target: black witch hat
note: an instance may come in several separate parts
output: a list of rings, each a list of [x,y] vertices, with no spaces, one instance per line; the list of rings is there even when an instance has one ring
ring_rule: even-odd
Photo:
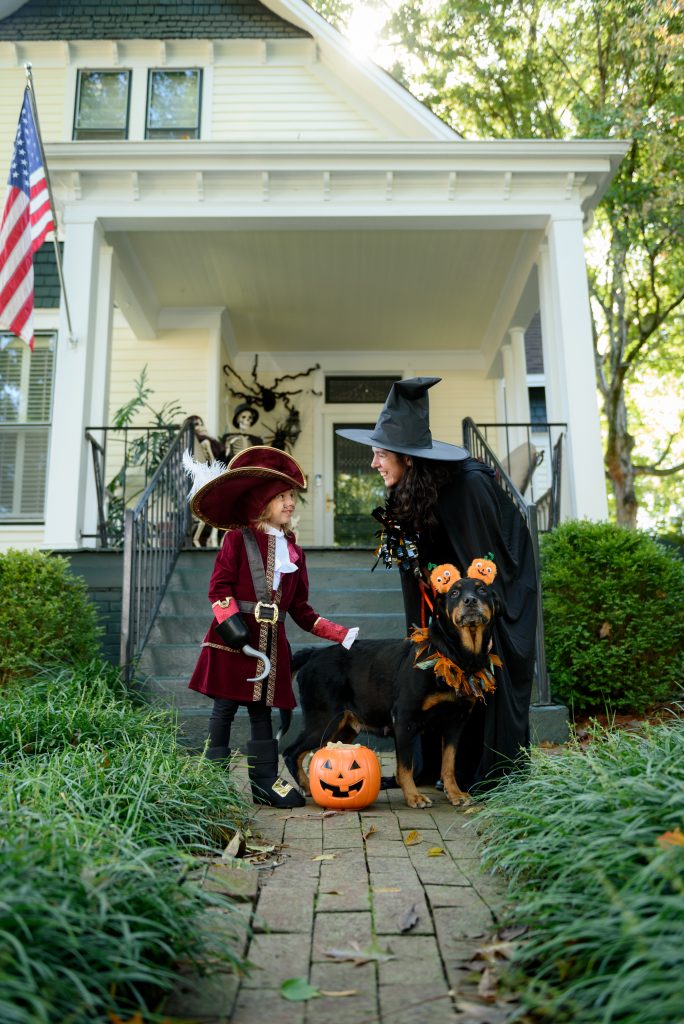
[[[336,429],[338,435],[347,439],[393,452],[435,460],[458,461],[468,458],[470,453],[465,448],[444,442],[433,440],[429,425],[429,404],[428,389],[442,379],[434,377],[418,377],[394,382],[373,431],[358,428]]]

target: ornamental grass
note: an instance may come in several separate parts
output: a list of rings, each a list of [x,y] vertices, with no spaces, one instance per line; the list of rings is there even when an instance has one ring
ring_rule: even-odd
[[[579,1024],[658,1024],[684,1019],[684,720],[648,728],[642,735],[598,730],[588,750],[572,749],[557,756],[538,751],[532,753],[529,773],[502,784],[488,798],[478,820],[485,841],[484,864],[507,875],[512,903],[511,918],[530,929],[513,956],[514,984],[536,1019]]]
[[[226,776],[205,761],[188,756],[176,743],[174,723],[168,714],[133,705],[112,670],[92,664],[88,669],[64,672],[3,690],[0,724],[0,1019],[5,1024],[99,1024],[110,1024],[113,1014],[126,1021],[138,1010],[151,1022],[163,994],[174,988],[181,963],[198,963],[206,943],[206,913],[221,908],[227,925],[212,942],[212,957],[240,970],[243,966],[234,951],[245,924],[227,897],[202,890],[195,880],[199,856],[217,856],[235,827],[244,827],[249,810]]]

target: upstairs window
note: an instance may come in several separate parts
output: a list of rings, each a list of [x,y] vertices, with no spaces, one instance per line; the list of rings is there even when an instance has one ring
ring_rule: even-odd
[[[146,139],[199,139],[201,95],[201,72],[197,69],[184,69],[182,70],[153,70],[149,72],[146,129]]]
[[[129,97],[130,87],[130,72],[126,70],[106,71],[80,70],[78,76],[74,132],[73,136],[75,140],[100,139],[126,139],[128,130]]]

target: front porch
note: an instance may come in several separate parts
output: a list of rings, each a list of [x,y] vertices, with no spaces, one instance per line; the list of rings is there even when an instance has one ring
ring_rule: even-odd
[[[304,545],[330,546],[335,424],[374,421],[382,403],[337,406],[322,399],[329,377],[351,373],[359,376],[433,374],[445,380],[431,407],[433,432],[446,440],[458,440],[454,427],[465,416],[482,423],[530,422],[523,336],[532,315],[541,310],[548,420],[568,425],[562,516],[606,517],[606,507],[582,240],[583,222],[607,183],[622,150],[607,143],[380,143],[241,146],[215,143],[154,143],[108,146],[89,144],[49,146],[53,179],[64,209],[64,264],[67,290],[76,295],[73,339],[61,320],[57,350],[43,546],[64,550],[88,545],[97,531],[97,495],[88,481],[87,426],[105,423],[130,394],[133,380],[146,364],[160,401],[179,398],[186,414],[200,414],[211,434],[222,435],[234,411],[223,365],[248,378],[256,356],[265,382],[319,365],[298,401],[302,429],[295,453],[312,479],[311,502],[302,513],[301,534]],[[76,482],[66,493],[59,481],[73,474],[76,454]]]

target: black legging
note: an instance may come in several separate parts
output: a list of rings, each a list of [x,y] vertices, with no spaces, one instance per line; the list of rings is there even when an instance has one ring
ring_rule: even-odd
[[[261,701],[243,703],[229,699],[215,698],[209,722],[209,738],[211,747],[229,747],[231,728],[236,713],[240,706],[246,706],[250,720],[251,740],[272,740],[271,709]]]

